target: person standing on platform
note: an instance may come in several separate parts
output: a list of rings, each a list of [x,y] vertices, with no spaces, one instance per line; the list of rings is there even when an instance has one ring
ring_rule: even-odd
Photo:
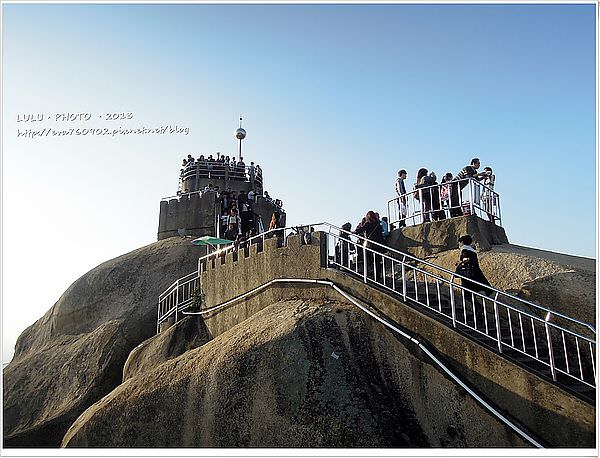
[[[407,177],[407,173],[405,169],[398,170],[398,177],[395,183],[395,190],[398,197],[397,201],[398,205],[399,213],[399,227],[406,227],[407,205],[406,189],[404,181]]]

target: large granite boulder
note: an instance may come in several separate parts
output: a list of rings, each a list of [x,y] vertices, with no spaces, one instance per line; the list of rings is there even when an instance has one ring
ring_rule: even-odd
[[[44,316],[23,332],[17,341],[14,358],[4,371],[4,446],[11,447],[58,446],[66,430],[83,410],[109,392],[121,382],[123,365],[131,350],[156,332],[157,296],[176,279],[195,270],[201,248],[190,244],[190,239],[170,238],[144,247],[99,265],[74,282]]]
[[[481,250],[490,250],[494,245],[508,244],[508,239],[504,228],[475,216],[467,216],[452,218],[420,224],[391,231],[386,240],[388,246],[420,258],[443,252],[458,246],[458,238],[463,235],[468,234],[472,235],[477,247]]]
[[[358,309],[338,302],[292,300],[274,303],[205,344],[133,376],[88,409],[74,422],[61,443],[66,447],[429,447],[521,447],[526,445],[508,428],[501,424],[429,362],[419,351]]]
[[[199,315],[191,315],[182,319],[165,330],[143,342],[130,352],[123,369],[123,381],[137,375],[142,372],[152,369],[165,361],[176,357],[192,349],[200,346],[212,339],[209,330]]]

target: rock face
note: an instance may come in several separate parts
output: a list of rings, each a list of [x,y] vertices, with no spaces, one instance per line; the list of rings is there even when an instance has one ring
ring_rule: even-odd
[[[101,264],[75,281],[45,315],[23,332],[17,341],[14,358],[4,371],[4,445],[8,447],[57,446],[68,427],[81,412],[120,383],[123,364],[134,347],[155,333],[158,296],[174,279],[194,271],[201,249],[189,243],[190,239],[171,238],[147,246]]]
[[[320,303],[297,300],[275,303],[207,343],[129,379],[82,414],[65,435],[62,445],[68,447],[431,447],[526,446],[510,429],[500,424],[459,388],[407,347],[396,336],[358,309],[334,302]]]
[[[142,372],[152,369],[163,362],[180,355],[192,349],[200,346],[212,339],[206,326],[198,315],[191,315],[179,321],[172,326],[156,335],[148,339],[138,346],[129,354],[123,370],[123,381],[124,381]]]
[[[458,247],[458,237],[467,234],[471,234],[478,249],[483,250],[489,250],[493,245],[508,244],[508,239],[503,228],[492,223],[475,216],[465,216],[426,223],[395,230],[389,234],[386,243],[391,247],[420,258],[447,251],[449,248]]]

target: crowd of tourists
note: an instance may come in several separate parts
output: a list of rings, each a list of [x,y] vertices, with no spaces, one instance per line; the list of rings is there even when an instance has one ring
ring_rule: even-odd
[[[412,197],[420,202],[424,222],[465,215],[463,208],[462,192],[467,186],[470,178],[476,180],[484,185],[482,196],[476,197],[482,199],[490,221],[495,221],[491,205],[495,205],[493,193],[495,178],[491,167],[484,167],[483,171],[479,172],[481,164],[479,158],[473,158],[469,165],[465,166],[454,176],[449,172],[442,177],[441,183],[437,183],[435,172],[431,172],[424,168],[419,169],[411,191],[406,190],[407,171],[403,169],[398,172],[398,178],[395,185],[400,210],[399,227],[405,227],[407,214],[407,198]],[[366,262],[368,276],[375,278],[383,278],[383,255],[387,250],[387,236],[395,227],[389,224],[387,217],[381,217],[376,211],[368,211],[353,231],[351,222],[347,222],[342,226],[335,249],[335,262],[352,270],[360,263]],[[491,294],[490,284],[481,270],[471,235],[465,235],[459,238],[460,253],[456,265],[456,273],[461,276],[462,286],[472,291]],[[359,236],[358,243],[351,242],[351,235]],[[479,315],[483,312],[476,306],[476,314]]]
[[[197,160],[190,154],[183,160],[180,172],[180,177],[182,181],[189,177],[195,177],[197,170],[199,178],[225,179],[243,181],[249,181],[258,185],[262,185],[262,171],[259,165],[252,162],[247,167],[241,156],[238,162],[235,157],[225,156],[217,152],[215,157],[211,154],[206,157],[202,154]]]
[[[491,167],[484,167],[483,172],[477,172],[481,164],[479,158],[473,158],[470,163],[464,167],[454,176],[451,172],[447,172],[438,184],[436,173],[423,167],[418,170],[412,192],[407,191],[405,182],[408,173],[403,169],[399,170],[395,184],[399,213],[400,228],[406,226],[406,221],[408,210],[408,200],[409,196],[420,202],[421,212],[424,222],[436,221],[457,216],[462,216],[470,211],[469,207],[464,205],[462,190],[467,187],[470,178],[483,183],[483,191],[481,195],[479,186],[474,187],[472,199],[478,207],[483,200],[483,209],[487,213],[489,221],[495,222],[494,211],[496,200],[494,192],[495,178]]]
[[[243,240],[258,234],[256,227],[260,232],[264,232],[264,228],[262,220],[260,216],[255,210],[255,205],[259,195],[252,190],[248,192],[244,191],[237,192],[233,191],[229,188],[225,191],[220,193],[216,187],[217,201],[220,202],[220,211],[221,233],[225,239],[239,243]],[[282,227],[283,211],[283,202],[278,199],[273,200],[266,190],[262,196],[266,201],[275,205],[276,209],[269,224],[269,229],[272,225],[276,228]]]
[[[380,218],[378,212],[368,211],[352,232],[352,224],[348,222],[342,225],[335,248],[335,262],[342,267],[346,267],[350,270],[356,272],[362,270],[358,265],[366,262],[367,277],[374,279],[383,279],[383,259],[382,255],[388,251],[387,240],[389,233],[387,217]],[[493,294],[489,282],[480,268],[476,251],[471,235],[466,234],[458,239],[460,252],[456,265],[455,273],[461,275],[461,284],[464,288],[487,295]],[[483,309],[476,299],[474,306],[476,316],[479,321],[483,318]],[[351,241],[352,235],[360,236],[355,243]]]

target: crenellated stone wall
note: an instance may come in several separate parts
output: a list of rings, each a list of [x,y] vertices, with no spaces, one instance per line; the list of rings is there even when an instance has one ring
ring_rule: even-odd
[[[203,192],[183,195],[177,198],[160,201],[160,208],[158,234],[157,239],[162,240],[169,237],[187,235],[198,237],[206,235],[216,235],[216,223],[221,205],[218,201],[214,192]],[[266,199],[262,196],[257,196],[253,207],[256,214],[262,219],[264,230],[267,230],[273,213],[277,211],[281,214],[280,224],[285,225],[285,214],[271,201]],[[257,231],[258,229],[258,218],[255,217]]]
[[[206,235],[214,235],[215,231],[215,225],[217,216],[216,211],[217,207],[216,194],[212,192],[183,195],[178,198],[174,198],[168,201],[160,201],[160,208],[158,234],[158,240],[162,240],[169,237],[180,235],[178,230],[185,229],[185,235],[201,236]]]
[[[302,245],[300,236],[290,235],[286,246],[278,249],[278,240],[274,237],[265,240],[264,244],[253,244],[245,250],[239,250],[235,262],[233,252],[207,263],[200,276],[200,284],[205,297],[205,308],[223,303],[277,278],[319,278],[321,274],[321,253],[318,234],[311,245]],[[212,314],[205,317],[205,322],[210,334],[214,337],[222,333],[251,316],[258,311],[274,302],[297,294],[296,288],[279,284],[243,301],[216,311]],[[314,290],[322,290],[315,297],[323,297],[323,288],[319,287]],[[302,285],[304,292],[308,293],[313,290]]]

